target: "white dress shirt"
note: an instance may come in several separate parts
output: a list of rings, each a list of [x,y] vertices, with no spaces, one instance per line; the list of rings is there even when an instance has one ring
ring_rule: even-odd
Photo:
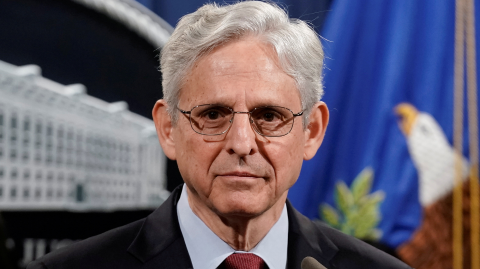
[[[194,269],[216,269],[231,253],[247,253],[244,251],[237,251],[231,247],[221,239],[212,231],[211,231],[201,219],[193,213],[188,202],[187,186],[184,184],[180,199],[177,206],[177,213],[181,231]],[[288,238],[288,218],[286,206],[284,206],[281,216],[263,239],[251,250],[248,253],[253,253],[263,259],[270,269],[286,269]]]

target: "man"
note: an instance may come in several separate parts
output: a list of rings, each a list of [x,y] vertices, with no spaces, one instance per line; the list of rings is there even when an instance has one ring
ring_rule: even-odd
[[[273,269],[300,268],[302,260],[309,255],[328,268],[410,268],[399,261],[356,239],[347,236],[322,224],[313,223],[294,209],[287,200],[288,191],[298,178],[303,160],[311,159],[321,145],[328,121],[328,107],[319,100],[322,94],[321,71],[323,67],[323,53],[317,34],[305,23],[298,20],[290,20],[285,12],[274,5],[253,1],[224,6],[206,5],[181,19],[168,43],[162,51],[161,64],[163,79],[164,99],[157,102],[152,111],[160,143],[167,157],[177,160],[185,185],[176,189],[165,203],[147,218],[46,255],[27,268],[211,268],[268,268]]]

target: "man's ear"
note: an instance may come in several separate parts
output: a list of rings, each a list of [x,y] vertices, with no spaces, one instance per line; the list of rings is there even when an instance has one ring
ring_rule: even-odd
[[[169,159],[174,160],[176,159],[175,144],[173,133],[173,126],[171,118],[167,111],[168,106],[165,100],[161,99],[156,102],[156,103],[153,109],[152,114],[154,121],[159,141],[162,148],[165,154]]]
[[[305,132],[305,141],[304,156],[304,160],[309,160],[314,157],[316,153],[323,141],[328,123],[329,119],[329,113],[327,105],[323,102],[320,101],[315,104],[310,114],[309,119],[309,124]]]

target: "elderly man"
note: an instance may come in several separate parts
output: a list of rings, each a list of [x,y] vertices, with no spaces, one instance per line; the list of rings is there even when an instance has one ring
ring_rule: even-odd
[[[302,20],[290,20],[283,10],[271,4],[252,1],[223,6],[209,4],[182,18],[161,54],[161,67],[163,78],[164,99],[157,102],[152,111],[160,143],[166,155],[177,162],[185,184],[175,190],[167,201],[147,218],[97,236],[50,254],[31,264],[28,268],[188,268],[203,269],[226,268],[268,268],[273,269],[300,268],[305,257],[310,256],[328,268],[410,268],[401,262],[366,244],[319,223],[313,223],[294,209],[287,200],[288,191],[298,178],[303,160],[311,159],[321,145],[328,121],[327,105],[319,101],[322,94],[321,73],[323,66],[323,53],[317,34]],[[314,261],[308,268],[324,268]]]

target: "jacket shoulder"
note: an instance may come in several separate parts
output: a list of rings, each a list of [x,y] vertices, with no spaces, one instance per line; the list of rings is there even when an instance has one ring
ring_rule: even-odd
[[[365,268],[412,269],[410,267],[398,259],[364,242],[352,236],[343,233],[335,229],[320,221],[313,221],[314,225],[318,231],[326,236],[331,240],[333,244],[337,246],[338,251],[331,261],[337,268]]]
[[[126,225],[108,231],[104,233],[81,241],[54,251],[30,263],[26,269],[43,269],[70,268],[74,269],[79,268],[135,268],[135,264],[140,264],[140,261],[126,251],[134,239],[144,223],[144,218]]]

